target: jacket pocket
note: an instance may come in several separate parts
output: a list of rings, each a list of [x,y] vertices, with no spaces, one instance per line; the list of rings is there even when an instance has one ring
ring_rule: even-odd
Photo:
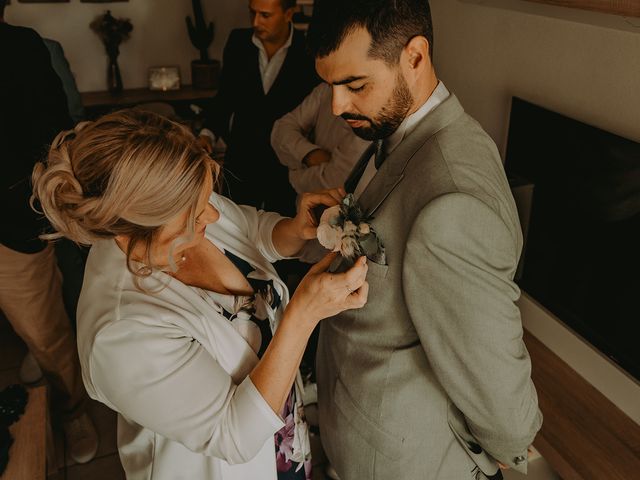
[[[384,279],[387,275],[389,267],[386,265],[379,264],[368,259],[368,274],[379,278]]]
[[[384,430],[366,415],[351,397],[338,377],[336,384],[334,399],[337,408],[347,419],[351,427],[373,448],[381,454],[390,459],[398,459],[403,456],[406,451],[407,439],[403,437],[398,438]]]

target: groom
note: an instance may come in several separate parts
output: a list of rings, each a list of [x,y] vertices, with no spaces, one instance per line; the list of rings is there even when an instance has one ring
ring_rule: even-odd
[[[502,479],[497,462],[526,473],[528,448],[541,425],[536,392],[530,378],[531,363],[522,338],[522,324],[516,302],[520,293],[513,280],[523,242],[516,209],[495,144],[438,79],[432,63],[433,39],[430,10],[427,0],[325,0],[318,4],[308,37],[319,74],[333,89],[333,112],[347,120],[357,136],[374,141],[348,179],[346,189],[355,192],[361,206],[374,217],[373,225],[386,248],[386,265],[369,262],[370,300],[364,309],[344,313],[322,323],[317,360],[321,437],[327,455],[342,480],[386,479]]]

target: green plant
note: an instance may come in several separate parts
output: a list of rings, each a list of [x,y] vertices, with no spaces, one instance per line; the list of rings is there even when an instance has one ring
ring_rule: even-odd
[[[209,62],[208,48],[213,40],[215,31],[212,21],[206,26],[204,21],[201,4],[200,0],[192,0],[193,9],[195,20],[195,25],[189,16],[186,17],[186,21],[189,35],[192,45],[200,51],[200,60],[204,62]]]

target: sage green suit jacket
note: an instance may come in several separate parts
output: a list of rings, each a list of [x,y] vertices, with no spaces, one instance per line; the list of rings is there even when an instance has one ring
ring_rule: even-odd
[[[453,480],[501,478],[495,460],[526,472],[527,449],[543,422],[530,374],[530,359],[522,339],[521,317],[515,302],[521,293],[513,280],[522,246],[522,235],[515,206],[495,144],[452,95],[420,122],[389,156],[358,201],[374,218],[372,224],[386,247],[386,266],[368,261],[369,303],[361,310],[348,311],[322,322],[317,359],[321,440],[327,455],[342,480],[426,480]]]

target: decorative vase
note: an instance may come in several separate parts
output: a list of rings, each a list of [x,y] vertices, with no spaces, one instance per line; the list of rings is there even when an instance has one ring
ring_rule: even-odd
[[[109,57],[109,61],[107,73],[107,81],[108,91],[112,93],[118,93],[122,92],[123,88],[122,80],[119,67],[117,60],[117,56]]]

